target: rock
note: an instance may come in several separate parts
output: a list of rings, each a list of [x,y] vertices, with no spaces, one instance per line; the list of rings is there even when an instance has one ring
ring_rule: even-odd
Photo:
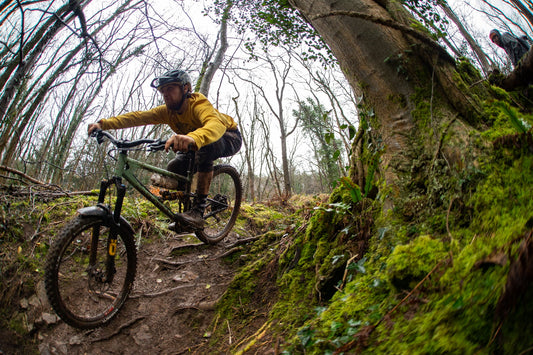
[[[133,336],[133,338],[136,344],[140,346],[145,345],[151,340],[153,336],[150,332],[150,328],[146,325],[142,325],[139,329]]]
[[[59,318],[54,314],[52,314],[44,312],[41,317],[44,323],[44,324],[48,325],[55,324],[59,321]]]
[[[36,288],[36,293],[43,308],[43,309],[47,309],[51,307],[50,306],[46,292],[45,285],[43,280],[42,280],[37,283]]]
[[[41,303],[37,295],[35,294],[31,296],[28,301],[31,306],[35,308],[39,308],[41,307]]]
[[[29,305],[28,299],[24,298],[20,300],[20,305],[22,309],[28,309]]]
[[[69,345],[78,345],[82,344],[82,339],[79,335],[75,335],[69,339]]]
[[[40,343],[38,347],[40,355],[51,355],[50,348],[49,344],[47,343]]]
[[[177,274],[173,277],[173,281],[180,282],[187,282],[192,281],[198,278],[199,277],[198,274],[195,273],[191,271],[184,271],[182,272]]]

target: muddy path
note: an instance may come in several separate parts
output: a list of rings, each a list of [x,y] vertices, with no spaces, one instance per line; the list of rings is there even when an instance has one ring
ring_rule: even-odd
[[[216,245],[204,245],[192,236],[183,235],[179,236],[175,235],[142,245],[138,252],[137,274],[132,292],[124,307],[119,313],[107,326],[93,330],[80,330],[69,326],[60,320],[53,322],[38,330],[39,353],[44,354],[202,354],[212,352],[207,350],[207,343],[214,327],[219,326],[214,319],[214,304],[223,295],[240,263],[238,253],[241,244],[245,237],[233,233]]]

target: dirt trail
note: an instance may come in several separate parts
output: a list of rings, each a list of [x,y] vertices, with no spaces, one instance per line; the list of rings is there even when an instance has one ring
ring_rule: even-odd
[[[237,265],[224,260],[222,256],[232,252],[238,236],[233,233],[217,245],[195,244],[199,241],[191,236],[174,236],[165,240],[142,245],[138,253],[137,274],[132,292],[124,307],[110,324],[104,327],[89,331],[72,328],[61,321],[39,330],[39,350],[41,354],[171,354],[193,353],[202,354],[208,353],[204,347],[208,341],[213,326],[214,304],[225,291],[232,279]]]

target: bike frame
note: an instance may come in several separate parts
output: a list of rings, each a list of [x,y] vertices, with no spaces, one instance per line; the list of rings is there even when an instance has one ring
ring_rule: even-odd
[[[175,219],[175,213],[136,178],[135,171],[140,170],[144,170],[156,173],[185,182],[185,196],[191,196],[191,186],[194,173],[193,170],[195,159],[195,155],[194,151],[188,152],[189,158],[189,163],[186,176],[174,173],[146,163],[128,157],[128,149],[119,149],[115,171],[115,175],[110,179],[105,179],[101,181],[97,207],[101,207],[113,222],[114,226],[118,226],[120,222],[123,203],[126,193],[126,187],[122,182],[123,178],[130,183],[132,187],[138,191],[161,211],[173,220]],[[105,282],[112,283],[115,273],[115,259],[117,240],[116,228],[111,228],[107,242],[107,258],[105,276]],[[115,184],[117,191],[117,196],[112,214],[105,206],[105,198],[108,188]],[[99,233],[95,229],[92,236],[92,245],[89,265],[91,269],[95,265],[97,245],[99,237]],[[190,207],[190,200],[186,199],[183,208],[186,212]],[[98,277],[98,270],[92,270],[95,277]],[[180,203],[180,212],[182,207]]]
[[[162,212],[173,220],[175,219],[175,213],[145,186],[136,178],[135,171],[140,170],[145,170],[178,180],[185,182],[185,196],[191,196],[191,187],[193,176],[194,156],[195,152],[188,152],[189,156],[189,165],[187,168],[187,175],[180,175],[158,167],[128,157],[127,153],[128,149],[120,149],[118,154],[114,177],[109,180],[103,180],[101,183],[98,203],[103,205],[107,189],[114,184],[117,188],[117,198],[113,214],[115,224],[119,222],[122,205],[126,190],[125,186],[122,182],[122,178],[129,182],[133,188],[139,192]],[[187,210],[190,206],[186,205],[183,209]]]

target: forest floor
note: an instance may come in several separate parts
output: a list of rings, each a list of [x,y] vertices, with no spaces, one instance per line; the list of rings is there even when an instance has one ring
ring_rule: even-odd
[[[81,330],[71,327],[55,317],[47,302],[46,297],[39,296],[43,312],[41,325],[34,334],[37,340],[39,353],[44,354],[197,354],[213,353],[206,349],[211,332],[217,327],[228,326],[216,323],[214,308],[215,302],[222,296],[232,279],[242,256],[235,256],[236,260],[232,260],[233,251],[238,250],[237,243],[244,238],[232,232],[228,237],[216,245],[206,245],[201,243],[192,235],[178,235],[142,245],[138,253],[137,274],[132,292],[118,316],[105,326],[94,330]],[[42,284],[36,288],[42,290]]]
[[[58,232],[79,208],[93,204],[92,197],[66,198],[40,203],[30,203],[23,199],[4,198],[4,203],[0,205],[0,324],[0,355],[31,354],[197,354],[228,353],[265,323],[265,308],[275,296],[274,287],[267,277],[257,280],[254,295],[252,322],[243,327],[239,322],[231,326],[228,321],[217,319],[216,302],[222,297],[241,268],[254,260],[253,241],[263,238],[266,232],[278,231],[282,234],[293,226],[295,216],[304,215],[308,217],[313,207],[327,199],[327,195],[311,197],[301,195],[291,204],[280,209],[261,204],[241,206],[240,216],[233,230],[225,239],[214,245],[203,244],[192,234],[179,235],[167,229],[167,223],[159,218],[157,213],[135,200],[132,206],[128,206],[129,220],[137,234],[142,236],[137,258],[137,270],[132,291],[124,306],[113,320],[103,327],[91,330],[82,330],[71,327],[59,319],[49,304],[44,285],[44,265],[49,248]],[[223,342],[213,343],[211,334],[225,333]],[[235,304],[235,312],[244,313],[243,305]],[[274,353],[270,347],[259,353]]]

